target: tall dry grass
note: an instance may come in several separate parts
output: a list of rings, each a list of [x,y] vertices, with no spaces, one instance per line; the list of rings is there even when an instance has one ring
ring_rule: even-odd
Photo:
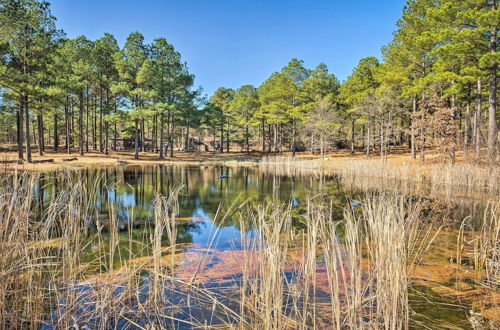
[[[495,194],[500,192],[500,166],[486,166],[471,163],[467,164],[445,164],[432,166],[432,169],[430,179],[433,184],[438,186],[451,187],[463,189],[475,189]]]
[[[412,204],[405,198],[382,194],[368,196],[364,203],[361,211],[354,208],[347,209],[343,224],[328,222],[322,230],[322,245],[324,250],[331,293],[331,312],[335,328],[372,328],[401,329],[409,327],[410,313],[408,302],[408,289],[413,268],[435,237],[429,228],[425,229],[419,218],[421,204]]]
[[[490,201],[485,208],[483,217],[479,225],[479,230],[475,231],[470,223],[470,219],[466,218],[462,223],[457,238],[457,252],[456,261],[458,265],[462,265],[464,261],[473,267],[476,277],[481,284],[497,289],[500,288],[500,202],[496,201]]]
[[[33,212],[33,193],[39,182],[37,174],[21,174],[4,180],[0,197],[0,327],[13,329],[39,328],[45,325],[58,328],[87,327],[99,329],[173,327],[278,329],[345,328],[409,328],[408,290],[412,268],[433,239],[418,218],[421,206],[390,194],[369,195],[359,209],[347,206],[343,222],[333,222],[333,206],[313,199],[308,201],[305,213],[300,217],[306,230],[298,232],[292,225],[295,216],[292,207],[274,201],[238,208],[242,235],[241,276],[234,280],[236,287],[226,288],[230,294],[224,294],[220,289],[200,284],[195,277],[202,277],[203,266],[189,280],[176,276],[178,250],[176,216],[180,209],[176,199],[182,187],[174,188],[169,196],[157,196],[154,202],[154,217],[150,229],[136,245],[143,246],[140,252],[128,251],[129,257],[121,255],[117,211],[109,205],[107,231],[95,213],[94,200],[100,185],[94,181],[88,184],[73,173],[58,173],[59,190],[38,221]],[[92,251],[93,260],[82,261],[83,252]],[[327,288],[319,285],[321,274],[326,274]]]
[[[260,169],[267,173],[271,173],[283,176],[299,176],[310,175],[316,176],[322,174],[324,170],[323,163],[321,160],[313,160],[289,157],[285,156],[264,156],[258,163]]]
[[[0,195],[0,329],[38,329],[43,326],[66,328],[85,326],[98,329],[129,327],[145,328],[149,325],[165,325],[174,322],[173,311],[175,305],[165,293],[173,287],[172,263],[163,261],[163,251],[175,249],[175,215],[178,211],[177,196],[180,188],[174,189],[170,195],[157,197],[155,206],[157,223],[150,236],[135,244],[143,245],[143,249],[135,255],[130,251],[130,259],[126,259],[119,253],[118,218],[113,206],[109,206],[106,230],[92,202],[97,198],[100,177],[88,184],[77,172],[61,172],[56,174],[59,190],[53,199],[48,201],[43,214],[38,214],[34,202],[34,192],[40,189],[39,174],[21,173],[3,178]],[[133,263],[128,263],[146,251],[153,251],[152,257]],[[93,253],[94,259],[85,262],[80,258],[90,249]],[[169,247],[162,246],[163,230],[169,235]],[[195,325],[194,321],[183,321],[189,325]],[[145,272],[149,274],[148,278],[143,277]],[[90,231],[95,226],[96,232]]]
[[[247,247],[243,264],[243,277],[241,289],[242,315],[252,328],[281,329],[298,328],[302,329],[321,328],[350,329],[371,328],[402,329],[409,328],[411,314],[408,302],[408,289],[413,268],[437,234],[419,221],[420,203],[412,204],[404,198],[385,194],[368,196],[361,210],[347,207],[344,222],[333,222],[331,206],[308,202],[304,221],[307,230],[302,235],[293,231],[290,225],[292,219],[290,210],[273,203],[249,213],[252,221],[259,225],[260,234],[249,243],[246,234],[242,238]],[[327,275],[329,299],[325,310],[325,300],[319,298],[318,293],[325,288],[318,287],[318,272],[322,266]]]
[[[337,177],[341,183],[347,187],[365,191],[382,191],[427,197],[431,197],[446,200],[463,201],[494,196],[500,194],[500,167],[470,163],[462,164],[430,164],[422,167],[418,165],[409,163],[395,164],[386,161],[362,159],[341,161],[316,159],[312,160],[279,156],[277,157],[264,157],[259,164],[259,170],[269,174],[284,176],[296,176]]]

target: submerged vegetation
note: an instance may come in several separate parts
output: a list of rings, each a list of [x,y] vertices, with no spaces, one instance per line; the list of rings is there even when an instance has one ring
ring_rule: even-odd
[[[56,172],[57,193],[39,209],[40,174],[22,173],[5,176],[0,197],[1,221],[0,234],[0,318],[4,328],[62,328],[88,326],[99,328],[203,327],[210,328],[226,327],[280,329],[291,328],[381,328],[402,329],[423,321],[413,308],[414,292],[413,281],[427,264],[426,255],[439,237],[443,223],[432,222],[423,200],[393,191],[362,193],[359,203],[343,203],[341,221],[337,217],[339,205],[331,195],[323,193],[307,197],[299,208],[275,199],[234,202],[214,213],[218,226],[202,247],[178,241],[182,223],[179,199],[186,187],[170,182],[169,194],[162,194],[157,189],[152,204],[153,216],[141,231],[134,230],[140,220],[129,212],[124,221],[117,203],[109,204],[104,211],[95,197],[107,190],[116,192],[114,184],[105,182],[107,174],[84,178],[80,172]],[[462,260],[473,260],[474,278],[480,287],[498,290],[498,257],[499,209],[497,202],[486,207],[480,223],[469,224],[475,228],[471,233],[465,222],[455,236],[458,248],[449,250],[457,257],[453,263],[464,275],[470,272]],[[217,235],[230,221],[242,234],[233,240],[229,248],[221,249],[216,246],[221,238]],[[128,230],[122,235],[120,227],[124,222]]]

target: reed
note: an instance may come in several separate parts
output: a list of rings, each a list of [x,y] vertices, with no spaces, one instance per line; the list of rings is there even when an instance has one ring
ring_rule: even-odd
[[[410,323],[410,312],[408,302],[408,289],[413,268],[435,237],[431,235],[430,228],[424,230],[423,225],[419,220],[421,204],[412,204],[406,198],[383,194],[368,195],[362,205],[362,211],[352,208],[346,209],[344,223],[324,222],[327,224],[321,231],[331,297],[331,311],[334,328],[374,328],[397,329],[408,328]]]
[[[291,228],[291,217],[290,208],[273,203],[265,205],[246,209],[244,215],[239,219],[244,229],[246,220],[255,228],[259,228],[258,232],[254,237],[246,238],[246,233],[242,232],[242,239],[244,251],[244,257],[242,269],[243,278],[240,291],[241,313],[245,318],[245,322],[253,329],[261,328],[268,329],[282,329],[295,328],[300,323],[291,317],[292,313],[286,303],[290,297],[285,272],[285,268],[288,262],[287,258]]]
[[[500,287],[500,202],[496,201],[490,201],[485,208],[483,217],[479,225],[479,231],[474,231],[468,217],[463,221],[457,239],[457,254],[456,261],[458,265],[461,265],[464,258],[471,260],[476,277],[481,284],[496,289]],[[470,230],[471,235],[465,235],[466,230]],[[467,269],[462,268],[463,270],[468,271]]]
[[[210,243],[207,253],[200,259],[198,269],[189,280],[176,275],[178,253],[176,216],[180,210],[177,201],[182,186],[175,187],[168,196],[156,195],[152,227],[138,244],[143,250],[134,254],[130,245],[127,258],[121,254],[119,232],[119,219],[113,206],[109,206],[107,230],[100,220],[94,221],[94,205],[90,202],[98,192],[95,177],[88,182],[79,177],[73,178],[74,173],[62,172],[57,175],[60,189],[38,220],[34,212],[34,191],[40,188],[38,174],[19,174],[6,180],[0,193],[0,313],[2,328],[39,328],[44,325],[65,328],[85,326],[100,329],[133,327],[138,328],[173,327],[292,329],[331,328],[378,328],[397,329],[409,327],[411,315],[408,304],[408,290],[413,267],[434,238],[419,219],[421,205],[390,194],[370,194],[361,202],[361,210],[347,205],[343,222],[333,222],[334,207],[325,196],[308,199],[304,213],[300,217],[305,229],[298,232],[292,225],[295,216],[292,206],[269,200],[261,204],[233,205],[223,219],[239,216],[241,232],[240,276],[234,280],[234,287],[222,288],[206,287],[196,280],[202,278],[210,257]],[[327,288],[319,286],[320,269],[326,273]],[[83,252],[91,250],[93,259],[82,260]],[[492,242],[496,237],[485,236],[484,241]],[[328,290],[327,299],[321,290]],[[497,219],[488,226],[496,226]]]
[[[500,287],[500,202],[490,203],[487,208],[485,215],[483,226],[481,230],[481,238],[482,254],[485,260],[486,280],[490,286],[498,288]]]
[[[258,164],[259,168],[266,173],[271,173],[283,176],[315,176],[323,174],[324,168],[322,160],[314,160],[297,158],[282,156],[264,156]]]
[[[249,212],[253,221],[259,225],[260,233],[250,245],[246,234],[242,236],[242,241],[253,249],[247,249],[243,263],[243,276],[240,298],[242,313],[252,328],[282,329],[289,327],[307,329],[323,326],[338,329],[379,328],[396,329],[409,328],[411,314],[408,302],[408,291],[413,268],[438,234],[430,228],[425,228],[419,217],[421,213],[421,205],[393,195],[369,195],[363,203],[362,210],[347,207],[344,222],[333,222],[331,206],[309,201],[304,219],[306,231],[303,235],[293,232],[289,225],[291,217],[290,210],[271,203],[256,213]],[[329,318],[324,312],[324,300],[317,301],[317,281],[318,261],[323,258],[328,281],[329,295]],[[291,268],[297,270],[292,277],[289,273]],[[290,267],[298,260],[299,264],[297,268]]]
[[[492,193],[496,193],[500,192],[500,166],[486,166],[470,163],[465,164],[442,164],[432,166],[432,169],[430,179],[433,184],[439,186],[449,186],[462,189],[478,189],[476,190]]]
[[[322,181],[326,178],[337,178],[346,188],[365,191],[376,191],[435,198],[464,202],[480,198],[496,196],[500,191],[500,166],[488,166],[474,163],[454,164],[430,164],[423,166],[409,163],[395,164],[386,161],[365,159],[351,160],[326,160],[316,159],[312,160],[297,158],[277,156],[278,157],[264,157],[259,164],[259,170],[265,173],[280,176],[310,176],[319,177]]]

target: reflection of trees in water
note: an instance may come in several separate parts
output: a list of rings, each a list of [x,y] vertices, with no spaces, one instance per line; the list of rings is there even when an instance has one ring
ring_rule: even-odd
[[[133,207],[136,215],[151,217],[152,202],[156,193],[167,195],[175,185],[181,184],[185,187],[179,197],[182,216],[189,216],[195,206],[195,201],[198,200],[208,214],[212,217],[221,203],[229,204],[236,200],[254,200],[261,201],[267,196],[272,195],[276,200],[290,201],[300,198],[314,190],[315,181],[301,180],[299,186],[296,179],[258,173],[255,169],[246,167],[210,166],[137,166],[121,166],[110,168],[89,168],[79,172],[83,174],[73,174],[75,180],[80,180],[82,175],[86,182],[88,189],[97,184],[97,193],[94,201],[88,201],[95,205],[99,214],[108,214],[110,205],[122,210],[130,205],[130,196],[133,196]],[[38,204],[43,208],[44,200],[56,194],[57,185],[50,179],[42,186],[49,190],[46,194],[40,192],[40,200]],[[218,179],[219,174],[228,174],[228,179]],[[45,175],[49,178],[54,177],[53,173]],[[40,180],[46,180],[44,175]],[[122,204],[125,199],[126,205]]]
[[[82,219],[95,228],[95,222],[99,219],[105,222],[112,206],[117,212],[123,230],[128,231],[126,224],[130,218],[137,223],[151,221],[154,212],[152,202],[156,194],[168,195],[175,185],[183,184],[184,188],[179,196],[180,218],[192,217],[194,211],[198,206],[219,227],[233,226],[239,230],[241,217],[239,210],[222,221],[222,215],[226,214],[232,204],[239,205],[245,201],[263,202],[267,198],[292,203],[294,207],[293,214],[298,220],[305,211],[303,207],[306,197],[321,191],[325,199],[334,204],[333,220],[343,219],[343,209],[350,200],[359,200],[363,192],[355,188],[342,185],[336,177],[316,176],[283,176],[249,167],[215,166],[164,166],[143,166],[135,165],[104,168],[88,168],[78,171],[68,172],[62,171],[39,173],[34,187],[32,213],[33,218],[39,221],[44,220],[53,199],[60,198],[63,202],[68,187],[78,182],[85,182],[86,198],[83,204],[90,210],[89,219]],[[441,218],[448,218],[451,225],[462,220],[465,216],[472,215],[471,224],[480,219],[484,211],[484,201],[475,200],[457,205],[453,203],[443,204],[437,200],[426,198],[428,209]],[[201,234],[204,228],[199,222],[179,222],[178,242],[191,243],[195,233]],[[5,182],[2,189],[11,189],[15,181],[26,180],[21,176],[12,175],[1,179]],[[55,218],[52,236],[56,237],[61,235],[60,221]],[[222,174],[227,174],[229,178],[223,179],[217,178]],[[220,206],[219,216],[213,219]],[[301,226],[300,221],[294,221],[297,227]],[[142,230],[141,225],[135,229]]]
[[[346,189],[335,177],[315,176],[285,176],[270,172],[265,172],[254,168],[219,165],[220,166],[170,166],[162,165],[152,166],[128,165],[108,168],[89,168],[76,172],[72,172],[69,179],[67,173],[56,172],[40,173],[34,193],[37,219],[40,219],[53,198],[64,190],[64,186],[83,179],[89,192],[95,190],[95,196],[89,196],[88,205],[95,208],[99,214],[108,214],[110,205],[123,210],[130,206],[130,196],[133,196],[134,218],[149,218],[153,215],[152,202],[156,193],[168,195],[174,186],[181,184],[185,186],[179,198],[181,217],[191,216],[197,200],[210,217],[214,216],[221,203],[223,210],[235,201],[242,202],[246,200],[261,201],[270,196],[276,200],[288,202],[300,202],[295,206],[300,208],[301,199],[316,192],[322,191],[333,198],[334,203],[338,203],[339,208],[344,207],[348,199],[357,199],[360,191]],[[452,218],[465,214],[478,214],[478,219],[484,208],[481,202],[473,203],[452,209]],[[218,179],[220,174],[228,174],[228,179]],[[123,212],[123,217],[129,216]]]

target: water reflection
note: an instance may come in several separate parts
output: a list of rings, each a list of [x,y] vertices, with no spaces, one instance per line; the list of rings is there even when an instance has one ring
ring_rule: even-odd
[[[240,234],[239,219],[222,216],[247,201],[261,202],[268,198],[290,203],[297,215],[304,211],[307,198],[322,193],[327,201],[335,206],[333,219],[343,219],[343,208],[351,201],[361,200],[359,191],[347,189],[333,176],[327,177],[321,176],[299,177],[275,175],[261,171],[257,168],[217,166],[160,166],[122,166],[110,168],[90,168],[68,174],[56,173],[39,174],[34,190],[34,214],[40,222],[45,220],[44,216],[53,199],[66,191],[63,186],[71,182],[85,182],[88,193],[86,202],[89,209],[89,230],[96,232],[98,222],[106,232],[112,210],[118,216],[118,252],[115,257],[126,260],[151,255],[151,247],[140,244],[147,241],[154,230],[153,225],[154,212],[153,201],[157,194],[168,196],[179,184],[184,187],[179,196],[179,210],[176,242],[183,257],[177,261],[177,276],[189,278],[201,268],[212,278],[237,278],[234,272],[241,260],[241,253],[239,243]],[[424,218],[441,224],[448,222],[452,225],[460,224],[465,216],[481,219],[484,208],[483,204],[474,202],[456,205],[452,202],[427,199],[424,206]],[[95,260],[105,251],[109,250],[105,239],[102,246],[90,245],[84,248],[82,262]],[[170,246],[167,237],[162,237],[162,247]],[[303,224],[296,220],[294,226],[304,228]],[[211,255],[206,260],[195,254]],[[249,235],[255,235],[255,229],[249,228]],[[61,179],[65,175],[70,175],[69,179]],[[323,270],[318,265],[318,275]]]
[[[256,168],[216,166],[159,166],[121,166],[110,168],[89,168],[71,174],[70,181],[84,180],[88,191],[90,214],[94,232],[97,220],[107,231],[109,220],[109,215],[112,208],[118,219],[118,228],[125,242],[129,231],[136,236],[146,235],[151,229],[154,214],[153,203],[156,194],[167,195],[178,185],[183,186],[179,199],[178,230],[177,243],[191,243],[197,245],[209,245],[213,248],[222,250],[234,248],[234,240],[241,236],[236,220],[230,217],[221,222],[231,205],[239,205],[244,202],[261,201],[270,198],[292,204],[294,208],[299,208],[308,196],[327,190],[342,205],[348,197],[346,192],[338,190],[340,186],[333,181],[329,184],[315,178],[282,177],[259,172]],[[37,219],[43,220],[45,211],[52,200],[60,193],[60,173],[53,172],[40,174],[38,183],[35,187],[35,200]]]
[[[205,166],[142,166],[129,165],[107,168],[87,168],[70,174],[73,182],[84,180],[88,193],[88,206],[91,212],[90,222],[94,224],[98,220],[106,227],[112,207],[118,218],[118,229],[121,231],[145,229],[150,225],[154,215],[153,202],[156,194],[167,195],[179,184],[184,187],[179,198],[179,242],[204,244],[214,239],[210,234],[218,231],[217,248],[228,248],[226,242],[240,236],[236,222],[227,221],[221,224],[215,216],[219,209],[219,214],[224,213],[231,204],[246,201],[260,202],[267,198],[286,202],[299,209],[304,203],[306,198],[321,192],[326,194],[332,202],[338,205],[339,212],[336,217],[342,219],[342,209],[350,199],[358,197],[359,193],[351,188],[347,189],[333,176],[328,177],[304,176],[296,177],[273,175],[255,168],[247,167]],[[455,205],[452,201],[437,201],[429,199],[427,203],[435,218],[444,223],[459,223],[466,217],[481,218],[485,203],[472,201],[468,204]],[[34,211],[38,220],[42,220],[51,200],[57,197],[64,187],[60,187],[60,172],[40,173],[34,191]]]

